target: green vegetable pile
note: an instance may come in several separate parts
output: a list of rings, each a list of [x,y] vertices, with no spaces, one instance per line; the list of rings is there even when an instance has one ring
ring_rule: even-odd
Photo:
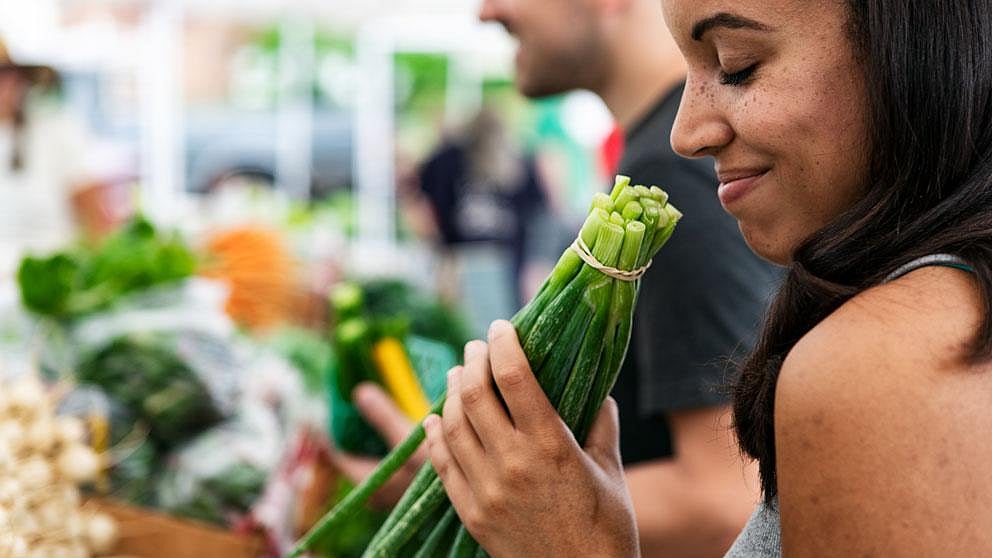
[[[267,472],[246,463],[235,463],[216,474],[199,482],[191,500],[174,506],[165,507],[170,514],[217,525],[227,525],[229,510],[249,510],[262,493],[268,478]],[[165,477],[159,484],[159,491],[166,490],[175,483],[188,482],[188,479],[174,480],[175,473],[166,473]]]
[[[79,383],[98,387],[112,399],[123,405],[149,426],[151,437],[160,450],[171,449],[220,421],[223,416],[214,403],[207,388],[196,374],[177,354],[174,341],[165,334],[133,334],[117,339],[80,362],[77,373]]]
[[[47,257],[27,257],[22,260],[17,277],[24,305],[33,312],[61,320],[69,320],[108,308],[126,294],[186,278],[194,273],[197,263],[195,255],[177,235],[167,235],[160,232],[147,220],[139,217],[95,247],[82,247],[57,253]]]
[[[628,177],[618,177],[611,195],[597,194],[575,245],[564,253],[534,299],[512,318],[530,365],[547,395],[578,440],[583,442],[599,409],[615,381],[627,349],[639,283],[638,275],[672,234],[682,214],[668,203],[668,195],[657,187],[631,186]],[[472,557],[485,554],[457,518],[436,473],[429,462],[424,465],[397,506],[365,550],[365,556]],[[373,474],[346,497],[297,543],[290,556],[298,556],[310,548],[323,534],[341,524],[408,459],[425,438],[422,424],[384,459]],[[433,412],[441,412],[443,401],[435,404]]]

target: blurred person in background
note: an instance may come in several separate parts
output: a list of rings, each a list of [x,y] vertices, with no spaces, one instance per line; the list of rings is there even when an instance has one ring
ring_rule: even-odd
[[[459,278],[451,289],[483,332],[492,319],[511,314],[523,303],[522,280],[527,259],[530,228],[546,211],[547,204],[535,163],[515,142],[505,124],[494,109],[486,106],[477,113],[463,130],[446,141],[424,162],[419,171],[419,186],[431,206],[441,246],[454,267],[448,274]]]
[[[620,407],[621,451],[637,517],[642,553],[647,556],[721,556],[748,519],[758,496],[755,467],[744,464],[729,424],[728,394],[722,389],[727,358],[745,350],[760,321],[777,273],[751,252],[742,238],[734,219],[723,211],[715,194],[718,182],[708,161],[683,159],[672,151],[669,140],[682,93],[686,71],[684,61],[666,27],[657,0],[483,0],[479,18],[500,23],[520,41],[516,59],[516,84],[527,97],[540,97],[586,88],[601,97],[622,129],[625,145],[618,172],[632,177],[634,183],[663,186],[686,216],[672,240],[658,256],[642,281],[629,352],[613,394]]]
[[[12,60],[4,44],[0,41],[0,282],[11,278],[24,252],[49,250],[66,243],[74,237],[80,217],[85,217],[88,208],[85,151],[87,146],[82,128],[62,111],[53,95],[59,84],[59,75],[50,67],[19,64]]]

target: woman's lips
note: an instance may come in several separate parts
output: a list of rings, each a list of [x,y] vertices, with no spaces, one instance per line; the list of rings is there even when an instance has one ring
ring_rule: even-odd
[[[726,173],[719,173],[720,183],[718,190],[718,196],[725,209],[742,198],[755,188],[758,182],[768,171],[750,171],[748,172]]]

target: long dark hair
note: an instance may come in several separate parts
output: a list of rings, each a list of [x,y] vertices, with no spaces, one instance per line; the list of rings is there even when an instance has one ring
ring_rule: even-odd
[[[849,0],[851,42],[864,70],[870,146],[870,183],[862,200],[832,223],[810,237],[798,249],[769,312],[758,342],[743,364],[733,388],[734,425],[743,451],[757,460],[766,501],[771,502],[777,493],[774,430],[775,388],[782,363],[793,346],[818,323],[852,297],[879,282],[900,265],[927,254],[948,253],[962,257],[974,267],[984,306],[984,318],[966,354],[971,363],[992,359],[992,1],[916,0]]]

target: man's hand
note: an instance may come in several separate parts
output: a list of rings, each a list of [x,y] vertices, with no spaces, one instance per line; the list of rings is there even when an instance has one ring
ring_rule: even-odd
[[[353,392],[353,401],[359,411],[369,424],[379,432],[389,447],[393,448],[405,439],[414,428],[414,424],[402,413],[389,396],[377,384],[365,382],[359,385]],[[426,460],[426,451],[422,446],[371,499],[372,505],[382,508],[389,508],[396,504],[408,486],[416,472]],[[368,477],[379,463],[379,459],[350,454],[335,450],[332,454],[332,461],[336,469],[355,483],[360,483]]]

